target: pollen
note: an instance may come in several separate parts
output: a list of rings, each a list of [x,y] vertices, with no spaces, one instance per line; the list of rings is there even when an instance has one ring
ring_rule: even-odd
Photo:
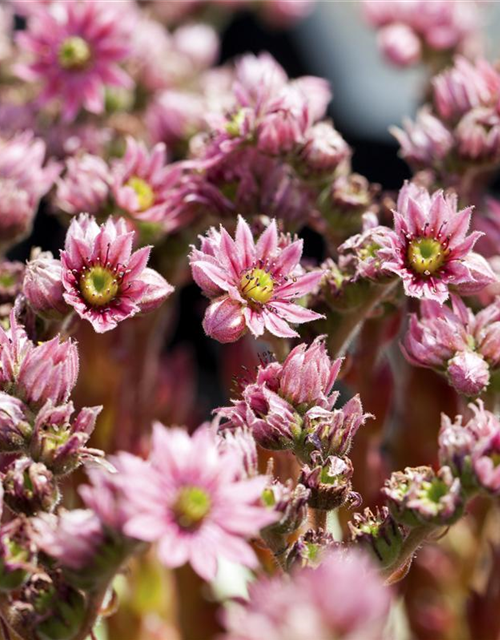
[[[117,295],[119,288],[119,284],[115,272],[100,266],[93,266],[84,272],[80,279],[80,289],[84,298],[91,306],[100,307],[110,303]]]
[[[82,38],[78,36],[72,36],[63,41],[59,49],[58,56],[59,62],[62,68],[68,70],[82,70],[87,66],[91,58],[91,50],[87,42]]]
[[[265,270],[259,268],[255,268],[246,272],[242,277],[240,283],[240,291],[245,298],[250,301],[259,304],[266,304],[272,298],[274,290],[274,281],[271,275]]]
[[[430,238],[416,238],[410,242],[408,250],[408,260],[410,265],[413,270],[422,275],[429,276],[437,272],[444,264],[448,251],[446,247],[442,245],[440,241]]]

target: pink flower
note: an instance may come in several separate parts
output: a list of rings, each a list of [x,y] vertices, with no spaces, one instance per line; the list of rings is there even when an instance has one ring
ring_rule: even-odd
[[[113,193],[118,205],[133,217],[142,221],[159,223],[167,230],[172,230],[168,193],[180,175],[180,169],[175,165],[166,166],[166,149],[164,143],[158,143],[149,154],[144,144],[137,141],[128,136],[126,152],[122,160],[117,161],[113,167]]]
[[[95,514],[91,510],[75,509],[70,511],[62,510],[57,516],[52,514],[42,514],[32,520],[34,542],[41,550],[59,562],[62,566],[75,570],[81,570],[88,566],[95,556],[104,539],[101,523]]]
[[[438,113],[445,120],[455,121],[475,107],[495,107],[500,97],[500,75],[490,63],[482,58],[473,63],[461,56],[456,56],[453,67],[434,77],[433,82],[434,103]]]
[[[66,237],[65,250],[61,252],[62,274],[65,301],[74,308],[80,317],[89,321],[99,334],[117,327],[117,323],[140,312],[146,307],[148,311],[158,306],[169,296],[173,289],[158,273],[155,277],[155,293],[152,297],[152,283],[143,279],[151,247],[144,247],[132,253],[133,232],[129,232],[123,219],[116,221],[110,218],[100,228],[93,217],[83,214],[72,221]],[[160,281],[163,286],[163,292],[157,291]]]
[[[80,156],[69,158],[66,163],[66,171],[63,177],[57,181],[56,206],[63,211],[73,215],[85,212],[94,215],[102,214],[108,202],[111,184],[111,174],[108,165],[102,158],[87,153]]]
[[[433,299],[443,304],[449,296],[449,286],[454,286],[468,294],[472,289],[476,290],[494,281],[495,277],[485,260],[470,251],[481,234],[476,231],[467,236],[471,215],[471,207],[458,211],[456,197],[446,196],[440,190],[431,195],[426,190],[408,182],[400,191],[394,218],[395,231],[379,235],[379,241],[383,248],[379,252],[383,269],[395,273],[402,279],[406,295],[419,298]]]
[[[403,352],[408,360],[413,364],[430,368],[447,373],[452,386],[461,393],[472,396],[479,394],[488,386],[490,378],[490,370],[494,371],[500,364],[500,299],[496,301],[475,315],[457,296],[452,295],[452,310],[434,301],[423,301],[420,306],[421,318],[417,319],[416,315],[411,315],[409,327],[402,346]]]
[[[57,97],[62,103],[63,118],[68,121],[74,119],[81,107],[98,114],[104,112],[104,90],[106,86],[132,87],[132,81],[118,65],[130,51],[130,35],[134,13],[124,4],[120,13],[107,3],[87,0],[83,2],[59,2],[53,9],[39,10],[29,21],[27,31],[18,34],[19,45],[31,58],[30,63],[17,65],[18,75],[28,82],[41,81],[44,87],[39,100],[44,104]]]
[[[206,580],[214,579],[217,571],[218,558],[222,557],[251,567],[256,565],[256,555],[244,539],[258,535],[260,529],[274,521],[277,517],[266,509],[260,499],[267,482],[265,475],[241,480],[242,457],[227,449],[222,451],[218,448],[216,436],[211,430],[201,427],[191,438],[184,430],[176,428],[167,429],[157,423],[154,429],[150,462],[139,476],[135,474],[124,478],[124,489],[133,514],[124,527],[125,533],[131,537],[150,542],[157,541],[159,560],[168,567],[177,567],[189,562],[195,571]]]
[[[231,607],[226,611],[225,622],[227,633],[224,640],[297,640],[324,639],[353,640],[357,638],[365,640],[382,640],[385,634],[383,630],[390,606],[391,592],[384,586],[376,568],[368,558],[357,550],[343,551],[331,551],[317,569],[307,568],[296,570],[291,581],[279,576],[261,579],[251,585],[248,602]]]
[[[210,336],[222,342],[230,342],[240,337],[247,327],[256,338],[266,330],[279,337],[294,337],[298,335],[287,323],[302,323],[318,319],[320,315],[297,304],[293,301],[307,294],[318,284],[322,276],[321,270],[303,274],[299,264],[302,252],[302,240],[294,241],[284,248],[280,248],[276,222],[272,222],[255,244],[248,224],[240,216],[234,241],[222,226],[219,232],[212,230],[199,250],[193,247],[190,258],[193,277],[204,293],[213,300],[207,312],[205,326]],[[213,305],[218,309],[222,304],[226,305],[223,321],[218,324],[213,323],[211,318]]]

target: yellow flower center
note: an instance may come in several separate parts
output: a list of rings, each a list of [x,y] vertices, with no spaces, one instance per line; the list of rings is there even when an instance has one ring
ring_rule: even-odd
[[[140,210],[144,211],[150,208],[154,203],[155,197],[154,192],[150,185],[143,179],[136,176],[133,176],[127,181],[126,186],[131,187],[136,194]]]
[[[265,304],[272,298],[274,289],[274,280],[270,274],[262,269],[254,268],[243,275],[240,282],[240,290],[242,294],[247,300],[260,304]]]
[[[91,59],[91,50],[87,42],[79,36],[72,36],[64,40],[59,49],[58,55],[59,63],[63,69],[72,70],[80,70],[85,68]]]
[[[444,263],[447,253],[447,251],[439,241],[429,238],[418,238],[411,241],[408,251],[408,260],[413,270],[420,274],[428,276],[438,271]]]
[[[211,501],[210,497],[205,490],[195,487],[185,487],[181,489],[174,504],[173,509],[175,515],[176,521],[180,527],[190,530],[196,529],[206,517],[211,508]]]
[[[100,307],[110,303],[115,297],[118,292],[119,284],[114,273],[107,269],[100,266],[93,266],[80,277],[80,290],[84,298],[90,305]]]

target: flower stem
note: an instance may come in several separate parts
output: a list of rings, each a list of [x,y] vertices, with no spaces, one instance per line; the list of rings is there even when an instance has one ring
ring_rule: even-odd
[[[386,584],[392,584],[404,578],[406,574],[405,568],[408,568],[417,550],[428,539],[431,534],[435,533],[437,528],[433,525],[422,525],[414,528],[410,531],[403,543],[398,557],[390,566],[383,570],[382,575],[386,580]]]
[[[389,297],[400,283],[400,279],[395,279],[383,284],[379,283],[373,284],[362,303],[351,310],[339,312],[335,308],[328,317],[329,331],[328,345],[330,353],[332,357],[344,356],[352,342],[356,337],[363,324],[379,304]]]
[[[328,512],[325,510],[309,508],[309,519],[311,524],[315,531],[321,530],[326,531],[327,525],[327,516]]]

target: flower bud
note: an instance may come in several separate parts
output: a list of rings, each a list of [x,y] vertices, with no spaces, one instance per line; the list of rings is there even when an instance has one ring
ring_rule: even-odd
[[[47,573],[39,571],[32,575],[16,596],[11,602],[12,619],[14,628],[24,635],[31,632],[30,637],[35,637],[39,640],[72,640],[77,634],[85,620],[85,598],[81,593],[72,587],[58,581],[53,580]]]
[[[28,579],[31,571],[34,565],[35,549],[28,530],[26,518],[17,518],[2,527],[0,531],[0,592],[15,590],[21,587]]]
[[[15,514],[21,512],[32,516],[40,511],[51,512],[59,500],[59,491],[53,475],[45,465],[39,462],[34,462],[28,458],[19,458],[9,465],[3,479],[4,501]]]
[[[77,381],[79,362],[77,347],[72,340],[60,341],[59,336],[55,338],[31,349],[21,363],[16,382],[28,404],[41,404],[49,400],[55,403],[66,402]]]
[[[364,510],[363,514],[357,513],[353,515],[352,521],[348,523],[352,542],[356,543],[364,547],[376,557],[383,567],[389,567],[397,558],[400,551],[403,539],[403,532],[401,527],[394,520],[390,514],[387,507],[384,505],[380,511],[378,507],[374,515],[368,507]]]
[[[27,419],[26,415],[27,407],[18,399],[4,392],[0,392],[0,451],[6,452],[19,451],[25,447],[32,433],[32,428]]]
[[[64,475],[73,470],[86,459],[95,456],[100,457],[101,451],[85,449],[85,445],[94,429],[97,418],[103,407],[84,407],[73,420],[71,417],[74,410],[72,402],[55,407],[50,400],[42,408],[36,417],[33,438],[31,444],[31,452],[34,458],[41,461],[56,475]]]
[[[306,439],[306,445],[322,452],[325,457],[332,455],[337,456],[346,456],[351,447],[352,441],[360,426],[365,423],[370,414],[364,414],[359,396],[355,396],[346,403],[343,408],[330,411],[326,411],[320,408],[311,409],[306,415],[304,421],[304,428],[307,434]]]
[[[480,442],[473,453],[472,460],[472,468],[478,485],[490,495],[496,496],[500,495],[500,430],[494,433],[489,437]]]
[[[410,66],[416,63],[420,60],[422,53],[422,47],[420,39],[413,29],[403,23],[398,24],[391,24],[381,29],[378,34],[378,43],[381,50],[386,59],[393,64],[400,67]]]
[[[336,129],[328,122],[320,122],[309,129],[306,137],[306,141],[300,153],[300,159],[304,166],[301,168],[301,172],[306,175],[314,175],[328,174],[334,172],[340,164],[348,160],[351,154],[349,146]]]
[[[476,396],[486,390],[489,384],[490,376],[489,365],[480,354],[472,351],[462,351],[454,356],[448,363],[447,373],[451,384],[458,392],[468,396]]]
[[[463,513],[463,498],[461,484],[459,478],[454,478],[449,467],[442,467],[437,474],[429,467],[422,466],[414,468],[407,467],[404,472],[394,472],[387,481],[382,491],[389,503],[391,513],[397,521],[408,526],[413,527],[422,524],[432,524],[438,526],[453,524]]]
[[[332,535],[320,529],[315,531],[311,529],[297,539],[291,548],[287,557],[287,570],[297,566],[304,567],[317,567],[321,562],[325,554],[335,548],[340,548],[341,543],[336,542]]]
[[[312,491],[308,502],[309,506],[315,509],[329,511],[338,508],[348,502],[358,502],[360,499],[359,495],[352,492],[351,479],[353,472],[353,465],[349,458],[342,458],[330,455],[323,463],[318,455],[312,467],[305,465],[298,481]]]
[[[139,302],[138,303],[142,313],[148,313],[155,310],[170,296],[174,289],[158,272],[150,268],[145,268],[142,273],[141,280],[146,286],[145,290]]]
[[[63,299],[62,268],[60,260],[55,259],[50,252],[42,252],[36,249],[27,265],[23,285],[23,292],[33,310],[38,314],[49,319],[61,319],[69,313],[70,309]]]
[[[246,323],[239,303],[227,297],[223,297],[215,300],[209,305],[203,321],[203,328],[208,336],[222,343],[229,343],[234,342],[241,338],[246,330]]]
[[[301,527],[307,516],[307,503],[311,492],[299,483],[293,490],[290,482],[285,485],[276,480],[263,491],[263,502],[271,509],[279,515],[279,521],[270,525],[263,530],[263,535],[267,532],[282,535],[286,535],[292,533]]]

